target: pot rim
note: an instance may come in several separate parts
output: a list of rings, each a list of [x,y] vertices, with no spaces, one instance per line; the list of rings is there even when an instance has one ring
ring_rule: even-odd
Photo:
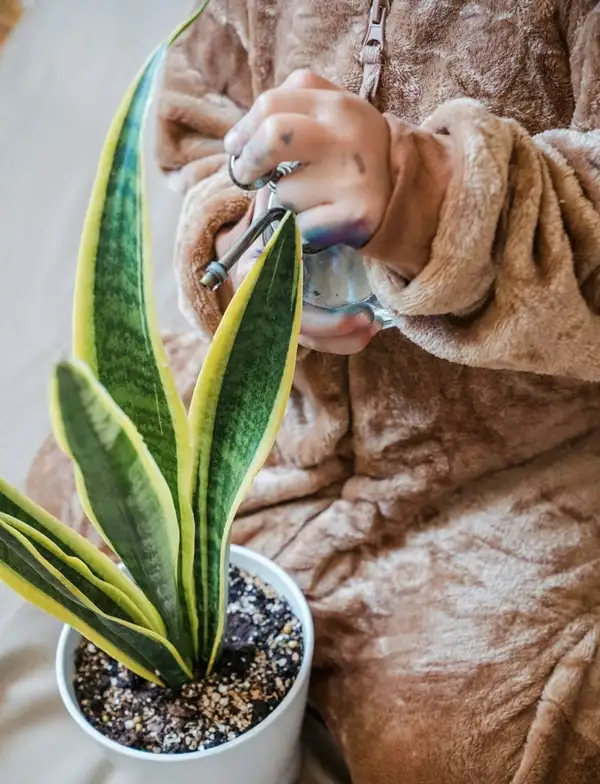
[[[104,735],[90,724],[83,715],[72,693],[65,674],[65,663],[67,655],[67,645],[72,635],[83,636],[70,626],[64,625],[59,638],[56,655],[56,673],[59,693],[68,712],[72,718],[86,733],[109,751],[142,761],[164,764],[170,764],[197,761],[202,758],[215,757],[241,745],[251,743],[254,738],[269,727],[292,704],[299,694],[311,671],[314,646],[314,630],[312,616],[306,599],[297,585],[285,571],[271,560],[244,547],[231,545],[231,556],[239,555],[258,564],[274,573],[285,585],[284,595],[286,599],[294,598],[300,609],[299,618],[302,624],[304,642],[302,663],[292,688],[267,718],[243,734],[234,739],[213,748],[175,754],[156,753],[134,749],[120,744]]]

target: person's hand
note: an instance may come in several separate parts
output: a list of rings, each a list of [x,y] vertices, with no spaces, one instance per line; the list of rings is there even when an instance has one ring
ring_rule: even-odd
[[[248,184],[270,172],[283,162],[299,162],[301,167],[280,180],[277,186],[278,202],[295,213],[302,238],[314,246],[347,245],[388,266],[408,281],[418,276],[428,262],[450,180],[457,164],[452,140],[444,130],[437,133],[394,118],[385,118],[368,102],[305,70],[293,73],[282,86],[261,95],[245,117],[225,136],[225,152],[236,157],[233,176],[242,184]],[[369,313],[335,314],[305,306],[301,344],[320,351],[347,354],[361,350],[380,329],[379,324],[369,324]],[[238,266],[233,278],[241,276],[263,248],[257,245]],[[258,212],[265,208],[265,199],[259,196]]]
[[[347,355],[361,351],[381,329],[379,322],[373,322],[366,310],[355,314],[334,314],[309,305],[304,305],[302,317],[301,333],[299,341],[303,346],[320,352]],[[255,261],[265,248],[259,239],[231,269],[230,279],[235,292]],[[216,239],[215,247],[217,258],[221,258],[249,225],[249,217],[232,228],[220,232]],[[258,216],[267,209],[269,194],[267,187],[257,193],[253,215]]]
[[[357,248],[364,246],[374,234],[384,215],[391,191],[389,170],[389,129],[383,116],[366,101],[309,72],[299,71],[291,75],[281,87],[263,94],[248,113],[225,137],[225,152],[239,157],[233,171],[239,182],[249,183],[273,169],[282,161],[299,161],[303,168],[281,179],[277,187],[278,202],[296,214],[297,223],[304,240],[316,246],[348,245]],[[381,328],[366,309],[334,314],[312,306],[304,305],[300,345],[322,352],[350,355],[362,350]],[[263,248],[258,242],[232,270],[232,281],[235,289]],[[234,229],[217,242],[217,252],[225,250],[240,232]],[[268,194],[265,189],[257,197],[255,216],[265,209]]]
[[[383,218],[390,198],[392,187],[389,169],[390,149],[390,132],[385,118],[368,102],[309,72],[299,71],[292,74],[282,86],[261,95],[247,114],[227,135],[224,142],[226,153],[239,157],[234,166],[235,177],[240,183],[248,184],[272,170],[283,161],[301,162],[303,168],[280,180],[277,189],[279,203],[296,213],[299,228],[305,240],[316,246],[343,244],[360,249],[372,238]]]

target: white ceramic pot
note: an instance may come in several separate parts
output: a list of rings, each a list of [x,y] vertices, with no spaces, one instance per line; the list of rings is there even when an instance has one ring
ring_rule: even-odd
[[[271,561],[244,548],[231,546],[231,561],[237,566],[259,577],[285,597],[302,624],[304,639],[304,658],[295,683],[285,698],[265,720],[235,740],[208,750],[172,755],[158,755],[125,747],[111,740],[92,727],[82,715],[74,693],[75,653],[81,638],[79,633],[67,626],[62,630],[57,649],[56,668],[59,692],[70,715],[83,731],[98,743],[117,768],[129,774],[131,781],[146,784],[238,784],[297,784],[301,767],[301,730],[306,705],[314,644],[313,624],[307,602],[299,589],[289,576]]]

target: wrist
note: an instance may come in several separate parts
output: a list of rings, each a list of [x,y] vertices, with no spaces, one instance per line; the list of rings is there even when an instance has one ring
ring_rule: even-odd
[[[382,262],[408,280],[417,276],[427,264],[439,223],[442,206],[451,180],[455,172],[457,158],[451,137],[443,133],[434,133],[403,122],[394,117],[386,116],[391,132],[390,170],[392,181],[392,192],[381,224],[371,240],[362,251],[366,257]]]

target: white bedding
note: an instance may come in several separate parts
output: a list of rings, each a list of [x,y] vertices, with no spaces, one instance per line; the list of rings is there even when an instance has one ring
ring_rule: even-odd
[[[22,487],[32,456],[49,429],[46,407],[46,384],[53,360],[69,351],[72,288],[79,233],[101,144],[108,124],[124,89],[151,48],[186,14],[189,0],[35,0],[0,54],[0,475]],[[21,601],[0,584],[0,783],[5,784],[128,784],[102,760],[94,745],[74,726],[60,704],[54,682],[53,659],[59,624]],[[159,311],[164,327],[175,328],[183,323],[176,309],[176,295],[170,257],[180,198],[169,190],[149,157],[149,182]]]

